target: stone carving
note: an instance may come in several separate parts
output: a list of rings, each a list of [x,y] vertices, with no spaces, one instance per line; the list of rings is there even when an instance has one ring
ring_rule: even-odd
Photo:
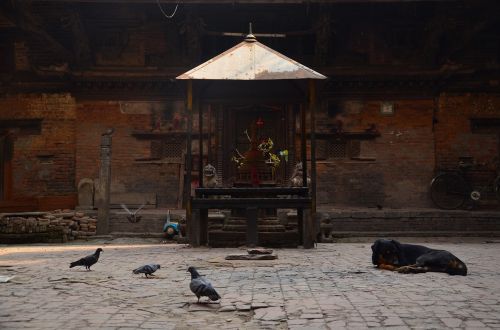
[[[88,178],[84,178],[79,181],[78,186],[78,202],[79,208],[84,209],[93,209],[94,207],[94,182],[92,179]]]
[[[290,179],[291,186],[294,187],[302,187],[303,185],[303,171],[302,162],[298,162],[295,166],[293,173]],[[307,180],[307,186],[310,186],[311,179],[308,175]]]
[[[204,167],[203,174],[203,186],[209,188],[213,188],[217,187],[219,183],[218,180],[218,176],[216,170],[214,166],[210,164],[208,164]]]

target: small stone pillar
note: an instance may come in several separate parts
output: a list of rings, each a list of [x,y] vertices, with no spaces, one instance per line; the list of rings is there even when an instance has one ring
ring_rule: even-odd
[[[82,178],[78,184],[78,209],[90,210],[94,208],[94,180],[87,178]]]
[[[109,232],[109,210],[110,194],[111,172],[111,157],[112,135],[115,130],[111,128],[101,135],[100,158],[100,165],[98,185],[96,191],[96,198],[95,202],[98,209],[97,235],[107,235]]]

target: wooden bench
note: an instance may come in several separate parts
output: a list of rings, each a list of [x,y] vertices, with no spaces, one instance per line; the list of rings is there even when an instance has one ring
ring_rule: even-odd
[[[271,208],[280,209],[297,209],[299,237],[304,248],[312,248],[314,243],[313,224],[310,211],[312,198],[309,195],[308,188],[302,187],[275,187],[243,188],[195,188],[195,196],[191,199],[192,217],[192,222],[190,232],[190,241],[193,246],[207,245],[208,241],[208,209],[242,209],[246,210],[247,225],[247,246],[254,246],[258,245],[257,215],[259,209],[267,209]]]

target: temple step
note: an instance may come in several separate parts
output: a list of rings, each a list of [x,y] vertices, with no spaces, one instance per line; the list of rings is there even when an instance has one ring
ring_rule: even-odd
[[[268,232],[258,233],[259,246],[272,247],[297,247],[299,240],[298,231],[287,231],[285,232]],[[209,231],[208,236],[209,246],[214,247],[234,247],[241,246],[246,244],[246,232],[233,232],[217,230],[218,231]]]
[[[281,225],[277,226],[273,225],[261,225],[263,226],[258,226],[258,232],[284,232],[286,231],[285,227]],[[225,225],[222,229],[223,231],[228,232],[246,232],[247,228],[246,224],[244,225]]]

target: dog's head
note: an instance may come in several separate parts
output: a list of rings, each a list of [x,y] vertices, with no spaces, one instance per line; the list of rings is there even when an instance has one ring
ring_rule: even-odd
[[[372,263],[375,265],[385,264],[394,265],[402,265],[402,260],[403,260],[401,243],[395,240],[377,239],[371,247],[372,251]]]

